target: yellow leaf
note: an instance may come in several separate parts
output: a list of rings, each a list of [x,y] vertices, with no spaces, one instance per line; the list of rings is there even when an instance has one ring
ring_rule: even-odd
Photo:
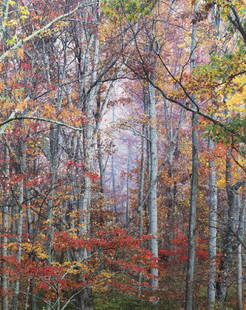
[[[4,88],[4,82],[2,81],[0,81],[0,90],[1,92]]]
[[[23,48],[21,48],[17,49],[17,53],[16,51],[18,57],[19,57],[20,60],[23,60],[24,56],[24,52]]]

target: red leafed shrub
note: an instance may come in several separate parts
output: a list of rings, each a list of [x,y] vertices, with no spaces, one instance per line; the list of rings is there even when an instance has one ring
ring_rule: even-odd
[[[93,181],[98,180],[99,179],[99,175],[97,173],[90,171],[88,171],[83,174],[88,177]]]

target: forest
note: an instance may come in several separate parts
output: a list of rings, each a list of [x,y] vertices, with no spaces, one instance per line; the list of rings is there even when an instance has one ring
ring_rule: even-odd
[[[0,310],[246,310],[246,47],[246,0],[0,0],[0,277]]]

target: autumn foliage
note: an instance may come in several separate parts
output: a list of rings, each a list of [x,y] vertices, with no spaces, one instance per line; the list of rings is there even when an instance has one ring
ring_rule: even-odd
[[[243,309],[242,302],[246,298],[243,286],[245,263],[242,259],[245,248],[245,149],[246,137],[245,105],[246,85],[245,42],[245,9],[241,0],[172,1],[118,0],[90,1],[40,0],[21,1],[6,0],[0,2],[1,41],[0,48],[0,308],[4,310],[71,309],[95,310],[108,309],[190,309],[185,298],[190,248],[194,250],[192,306],[202,309]],[[194,177],[194,131],[197,135],[198,181],[196,192],[196,214],[191,214],[191,184]],[[194,127],[191,122],[195,116],[198,120]],[[196,226],[191,229],[192,215]],[[192,229],[194,240],[189,237]]]

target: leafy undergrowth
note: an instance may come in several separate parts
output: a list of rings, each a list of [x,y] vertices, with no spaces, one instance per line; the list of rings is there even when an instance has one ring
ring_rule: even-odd
[[[148,301],[132,296],[122,295],[115,295],[113,294],[109,295],[105,295],[95,294],[94,296],[94,300],[95,310],[169,310],[178,309],[177,306],[176,302],[170,303],[167,301],[162,301],[160,300],[157,304],[153,304]]]

